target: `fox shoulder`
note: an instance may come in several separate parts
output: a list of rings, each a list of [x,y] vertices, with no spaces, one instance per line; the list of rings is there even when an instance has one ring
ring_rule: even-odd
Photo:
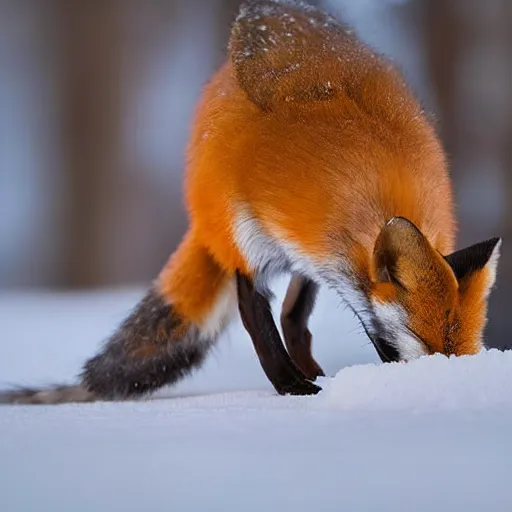
[[[351,28],[332,16],[306,3],[287,0],[254,0],[244,2],[232,28],[229,45],[230,56],[236,80],[249,99],[262,110],[271,111],[286,103],[302,103],[331,100],[341,93],[349,96],[361,90],[360,84],[369,73],[386,64],[372,50],[359,40]]]

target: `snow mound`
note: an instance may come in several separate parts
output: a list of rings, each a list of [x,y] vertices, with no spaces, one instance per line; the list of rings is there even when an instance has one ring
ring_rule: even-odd
[[[324,406],[343,410],[390,411],[409,410],[415,412],[426,412],[440,410],[473,410],[508,407],[512,406],[512,395],[510,391],[512,379],[512,351],[501,352],[494,349],[473,356],[453,357],[449,358],[439,355],[425,357],[406,364],[396,363],[381,365],[362,365],[344,368],[332,379],[323,379],[321,383],[324,391],[318,396],[318,402]]]

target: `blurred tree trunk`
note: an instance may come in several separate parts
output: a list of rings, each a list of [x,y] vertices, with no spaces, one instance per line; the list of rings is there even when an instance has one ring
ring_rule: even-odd
[[[430,69],[439,107],[440,131],[449,155],[455,185],[460,229],[459,247],[495,236],[503,236],[502,256],[499,263],[497,286],[491,295],[489,321],[486,336],[488,345],[498,347],[512,347],[512,323],[508,317],[510,291],[512,287],[512,260],[510,256],[512,237],[512,60],[510,52],[512,48],[512,2],[508,0],[478,0],[470,3],[457,0],[424,0],[423,4],[427,26],[426,35]]]
[[[67,0],[56,0],[54,4],[57,48],[60,55],[61,130],[62,163],[64,170],[66,203],[65,207],[64,258],[61,279],[63,284],[74,287],[95,286],[109,281],[102,258],[101,247],[108,243],[112,224],[116,221],[112,214],[119,192],[112,177],[119,169],[120,150],[119,146],[121,97],[120,68],[122,60],[120,55],[121,25],[116,1],[88,2],[71,2]]]

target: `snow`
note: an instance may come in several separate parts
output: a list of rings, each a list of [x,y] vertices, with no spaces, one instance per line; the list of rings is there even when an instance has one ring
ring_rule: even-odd
[[[355,322],[331,292],[322,291],[311,323],[315,355],[329,376],[320,381],[324,391],[314,397],[277,397],[263,374],[249,340],[238,321],[232,325],[203,369],[176,387],[163,391],[153,398],[139,402],[0,407],[0,510],[8,512],[40,510],[62,511],[141,510],[159,511],[368,510],[388,511],[479,510],[503,511],[512,509],[512,492],[508,483],[512,465],[512,395],[510,391],[512,352],[487,351],[477,356],[448,359],[440,355],[405,364],[381,364]],[[0,346],[0,386],[71,381],[81,365],[141,295],[144,290],[119,290],[81,294],[24,293],[0,295],[0,318],[3,336]],[[284,291],[284,281],[279,281],[275,316]]]

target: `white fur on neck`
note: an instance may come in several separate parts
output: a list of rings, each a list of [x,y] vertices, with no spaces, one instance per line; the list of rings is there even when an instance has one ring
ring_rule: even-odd
[[[335,290],[346,304],[354,311],[367,330],[371,330],[372,323],[368,311],[369,301],[351,277],[350,266],[341,258],[332,259],[325,261],[316,260],[291,241],[289,236],[276,225],[263,225],[258,219],[253,216],[248,208],[239,206],[235,222],[234,237],[235,242],[255,275],[255,287],[265,289],[269,279],[275,275],[284,272],[294,272],[308,277],[319,284],[323,284]]]
[[[422,342],[415,337],[407,328],[407,313],[400,305],[392,303],[383,303],[377,300],[372,300],[373,306],[376,316],[388,335],[385,340],[395,347],[399,354],[401,360],[412,360],[428,354],[427,349]]]

